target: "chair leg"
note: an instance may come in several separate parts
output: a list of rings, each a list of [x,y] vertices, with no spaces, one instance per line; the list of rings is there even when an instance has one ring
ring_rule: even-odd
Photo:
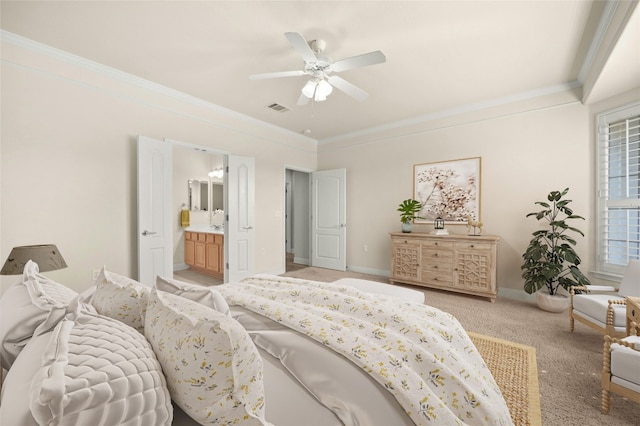
[[[608,390],[604,389],[602,391],[602,397],[601,410],[603,414],[608,414],[610,410],[610,393]]]
[[[569,314],[570,332],[573,332],[574,330],[575,321],[573,315],[572,316],[572,312],[570,309]]]
[[[610,407],[610,393],[609,388],[611,376],[611,354],[610,352],[611,340],[610,336],[606,335],[604,336],[603,355],[603,365],[601,378],[602,392],[602,400],[601,405],[603,414],[608,414]]]

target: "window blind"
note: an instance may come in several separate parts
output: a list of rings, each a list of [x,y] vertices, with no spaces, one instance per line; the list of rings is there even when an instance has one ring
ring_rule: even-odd
[[[597,244],[598,265],[601,272],[610,273],[621,273],[630,259],[640,259],[640,103],[598,115],[598,139],[597,167],[598,171]]]

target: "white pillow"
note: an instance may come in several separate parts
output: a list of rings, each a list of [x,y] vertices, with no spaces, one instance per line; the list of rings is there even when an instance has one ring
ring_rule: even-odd
[[[156,289],[189,299],[214,309],[226,315],[230,315],[229,305],[220,292],[213,288],[184,282],[172,279],[169,279],[157,276],[156,281]]]
[[[146,307],[149,293],[151,288],[140,283],[130,278],[106,270],[103,266],[95,281],[95,290],[91,299],[91,305],[93,305],[98,313],[120,321],[134,328],[143,334],[144,331],[144,320]]]
[[[66,316],[54,329],[41,357],[41,364],[32,379],[29,392],[30,408],[33,417],[39,424],[62,425],[171,425],[173,411],[169,394],[161,367],[149,343],[140,333],[118,321],[88,311],[84,305],[76,301],[70,308],[75,311]]]
[[[234,319],[217,311],[190,300],[154,289],[150,294],[145,323],[145,334],[155,351],[166,375],[168,385],[173,401],[197,422],[204,424],[265,425],[264,412],[263,366],[262,360],[247,331]]]
[[[9,369],[21,351],[26,345],[31,337],[44,333],[52,329],[62,319],[66,312],[67,305],[78,293],[38,273],[38,265],[30,259],[24,268],[22,281],[7,289],[0,302],[0,353],[2,368]]]
[[[28,397],[31,381],[41,366],[42,362],[42,355],[47,347],[53,331],[49,332],[35,336],[28,342],[14,362],[11,369],[7,372],[2,384],[2,397],[0,405],[0,425],[37,426],[37,423],[33,417],[30,410],[30,402]]]

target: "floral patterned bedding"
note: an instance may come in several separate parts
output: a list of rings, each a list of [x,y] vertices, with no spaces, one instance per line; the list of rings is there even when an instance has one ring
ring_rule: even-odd
[[[420,425],[432,424],[508,425],[512,423],[508,409],[499,389],[486,365],[461,325],[450,315],[429,306],[363,292],[351,287],[268,275],[257,275],[237,283],[227,284],[217,287],[231,306],[236,305],[257,313],[310,337],[344,356],[367,373],[390,392],[415,424]]]

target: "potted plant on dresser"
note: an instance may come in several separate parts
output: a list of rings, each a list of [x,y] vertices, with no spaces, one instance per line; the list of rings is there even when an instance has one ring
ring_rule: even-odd
[[[524,262],[521,268],[524,272],[522,276],[525,280],[524,289],[529,294],[536,293],[536,300],[540,308],[552,312],[562,312],[567,309],[570,301],[566,294],[559,293],[560,288],[568,291],[571,286],[578,285],[590,285],[589,279],[580,271],[579,267],[581,260],[575,250],[576,241],[573,237],[576,233],[584,236],[583,232],[572,226],[567,222],[578,219],[584,220],[582,216],[575,215],[569,205],[572,200],[562,198],[570,191],[568,187],[562,191],[553,191],[548,194],[547,201],[539,201],[534,204],[542,206],[542,210],[527,214],[526,217],[535,216],[538,221],[545,224],[544,228],[533,232],[533,236],[523,256]]]
[[[422,208],[423,204],[416,200],[410,198],[403,201],[399,204],[397,211],[400,212],[400,218],[402,225],[402,232],[406,233],[410,233],[412,230],[412,221],[415,219],[423,219],[418,214]]]

